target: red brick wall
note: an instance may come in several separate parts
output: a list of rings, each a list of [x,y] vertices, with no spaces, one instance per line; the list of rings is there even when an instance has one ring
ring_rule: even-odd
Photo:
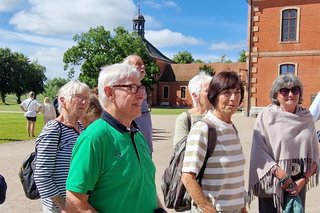
[[[308,0],[303,1],[295,0],[287,1],[269,0],[267,1],[254,1],[255,10],[254,15],[254,28],[253,36],[256,40],[253,44],[253,51],[253,58],[252,65],[253,69],[252,78],[252,97],[251,102],[252,106],[265,106],[270,104],[269,92],[273,81],[278,75],[279,70],[279,65],[283,63],[293,63],[297,65],[297,74],[302,81],[304,88],[304,100],[303,105],[308,108],[311,103],[311,96],[317,93],[320,89],[320,82],[319,78],[320,68],[320,43],[318,40],[320,33],[320,1]],[[299,22],[299,40],[296,42],[286,43],[280,41],[281,10],[288,7],[296,8],[300,11]]]

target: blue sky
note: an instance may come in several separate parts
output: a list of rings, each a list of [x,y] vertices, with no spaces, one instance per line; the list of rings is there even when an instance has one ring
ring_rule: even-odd
[[[138,0],[28,0],[0,0],[0,48],[8,47],[13,51],[21,52],[32,60],[36,60],[47,69],[46,76],[50,79],[57,77],[67,77],[67,72],[63,70],[63,53],[74,44],[72,37],[76,34],[88,31],[89,27],[103,26],[111,32],[116,26],[122,26],[130,32],[132,31],[132,19],[137,13]],[[246,50],[247,30],[247,15],[248,5],[245,0],[205,0],[199,1],[193,0],[141,0],[141,14],[146,18],[145,29],[145,37],[167,57],[171,58],[180,51],[187,51],[191,53],[194,59],[200,59],[206,62],[218,61],[223,55],[235,62],[239,57],[241,50]]]

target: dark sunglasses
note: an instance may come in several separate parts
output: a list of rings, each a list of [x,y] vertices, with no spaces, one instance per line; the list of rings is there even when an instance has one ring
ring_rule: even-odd
[[[286,88],[282,88],[279,90],[280,94],[284,96],[288,96],[290,91],[292,91],[290,92],[294,95],[296,95],[300,94],[300,88],[299,86],[295,86],[295,87],[290,88],[292,89]]]

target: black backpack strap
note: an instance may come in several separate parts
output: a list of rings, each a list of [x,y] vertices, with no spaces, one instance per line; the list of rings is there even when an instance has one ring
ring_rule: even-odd
[[[188,129],[190,132],[191,126],[191,117],[189,112],[187,111],[186,110],[187,118]]]
[[[207,124],[208,128],[208,141],[207,150],[204,162],[197,177],[198,181],[201,187],[201,181],[203,177],[204,171],[205,170],[208,159],[212,154],[214,150],[216,143],[217,139],[217,135],[215,127],[212,122],[208,119],[207,118],[203,118],[200,120]]]

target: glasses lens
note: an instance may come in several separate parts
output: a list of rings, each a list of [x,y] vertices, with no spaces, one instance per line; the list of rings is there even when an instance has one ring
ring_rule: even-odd
[[[281,95],[286,96],[288,95],[290,90],[287,88],[281,88],[279,91]]]
[[[136,94],[138,91],[138,86],[136,84],[132,84],[131,86],[130,84],[130,89],[132,94]]]
[[[300,92],[300,87],[298,86],[294,86],[296,87],[291,88],[291,91],[293,95],[298,95]]]

